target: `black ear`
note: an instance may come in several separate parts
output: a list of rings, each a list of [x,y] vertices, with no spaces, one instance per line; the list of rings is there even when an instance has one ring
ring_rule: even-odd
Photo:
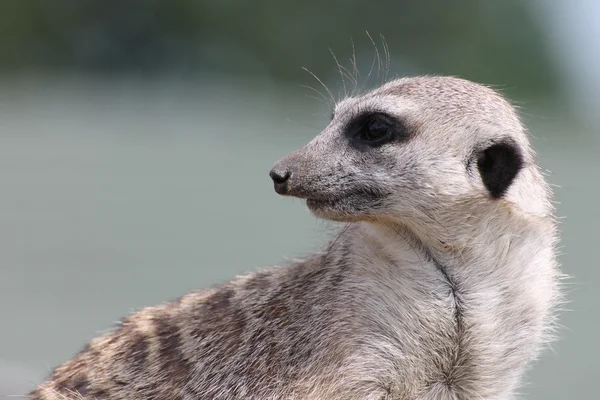
[[[504,195],[523,166],[523,159],[516,143],[509,141],[502,141],[504,142],[495,143],[486,148],[478,154],[477,160],[477,164],[483,183],[493,198],[499,198]]]

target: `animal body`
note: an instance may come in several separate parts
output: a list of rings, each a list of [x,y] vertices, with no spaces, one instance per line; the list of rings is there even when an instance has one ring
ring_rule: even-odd
[[[299,399],[386,400],[480,399],[505,400],[515,398],[524,372],[549,338],[559,294],[555,248],[557,233],[550,190],[538,168],[525,131],[512,106],[496,92],[484,86],[453,77],[417,77],[394,80],[368,92],[339,101],[328,126],[307,145],[279,161],[270,172],[277,193],[304,199],[316,217],[343,222],[340,232],[325,250],[304,260],[241,277],[218,287],[186,295],[171,303],[144,309],[126,318],[117,330],[92,340],[78,355],[55,370],[29,397],[33,400],[84,399],[88,400],[211,399],[286,400]]]

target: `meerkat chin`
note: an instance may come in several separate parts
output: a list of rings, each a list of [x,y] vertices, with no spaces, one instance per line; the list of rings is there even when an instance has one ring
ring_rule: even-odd
[[[386,400],[480,399],[497,400],[514,399],[524,372],[550,338],[560,291],[555,250],[557,231],[550,189],[539,170],[525,131],[512,106],[492,89],[454,77],[416,77],[395,80],[369,92],[339,101],[329,125],[305,146],[279,161],[270,172],[276,193],[305,199],[309,209],[320,218],[344,222],[343,228],[325,250],[296,263],[241,277],[215,288],[190,294],[162,306],[147,308],[126,318],[115,331],[95,339],[71,360],[56,369],[46,382],[29,395],[32,400],[85,399],[96,400],[202,399],[297,400],[301,399]]]

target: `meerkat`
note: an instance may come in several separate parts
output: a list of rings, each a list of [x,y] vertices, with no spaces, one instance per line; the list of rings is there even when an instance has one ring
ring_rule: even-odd
[[[455,77],[415,77],[394,80],[364,94],[346,98],[336,104],[330,124],[308,144],[279,161],[270,172],[276,193],[303,199],[316,217],[345,223],[327,249],[300,262],[244,276],[214,288],[184,296],[165,305],[147,308],[127,317],[115,331],[92,340],[76,357],[57,368],[48,380],[29,395],[31,400],[86,399],[92,400],[205,399],[291,400],[296,399],[389,400],[477,399],[500,400],[514,399],[524,372],[549,338],[560,296],[555,248],[558,237],[550,189],[537,165],[524,128],[512,106],[493,89]]]

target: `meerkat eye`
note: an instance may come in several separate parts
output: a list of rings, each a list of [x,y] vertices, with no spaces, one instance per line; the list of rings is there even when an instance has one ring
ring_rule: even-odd
[[[379,144],[388,140],[392,138],[393,134],[390,124],[381,117],[376,115],[368,119],[360,130],[358,134],[358,138],[363,141],[368,142],[372,144]]]
[[[410,133],[406,128],[405,123],[401,120],[390,115],[380,112],[370,112],[359,116],[349,122],[344,131],[344,135],[351,141],[352,145],[360,149],[366,150],[369,148],[377,147],[394,142],[404,142],[410,138]]]

